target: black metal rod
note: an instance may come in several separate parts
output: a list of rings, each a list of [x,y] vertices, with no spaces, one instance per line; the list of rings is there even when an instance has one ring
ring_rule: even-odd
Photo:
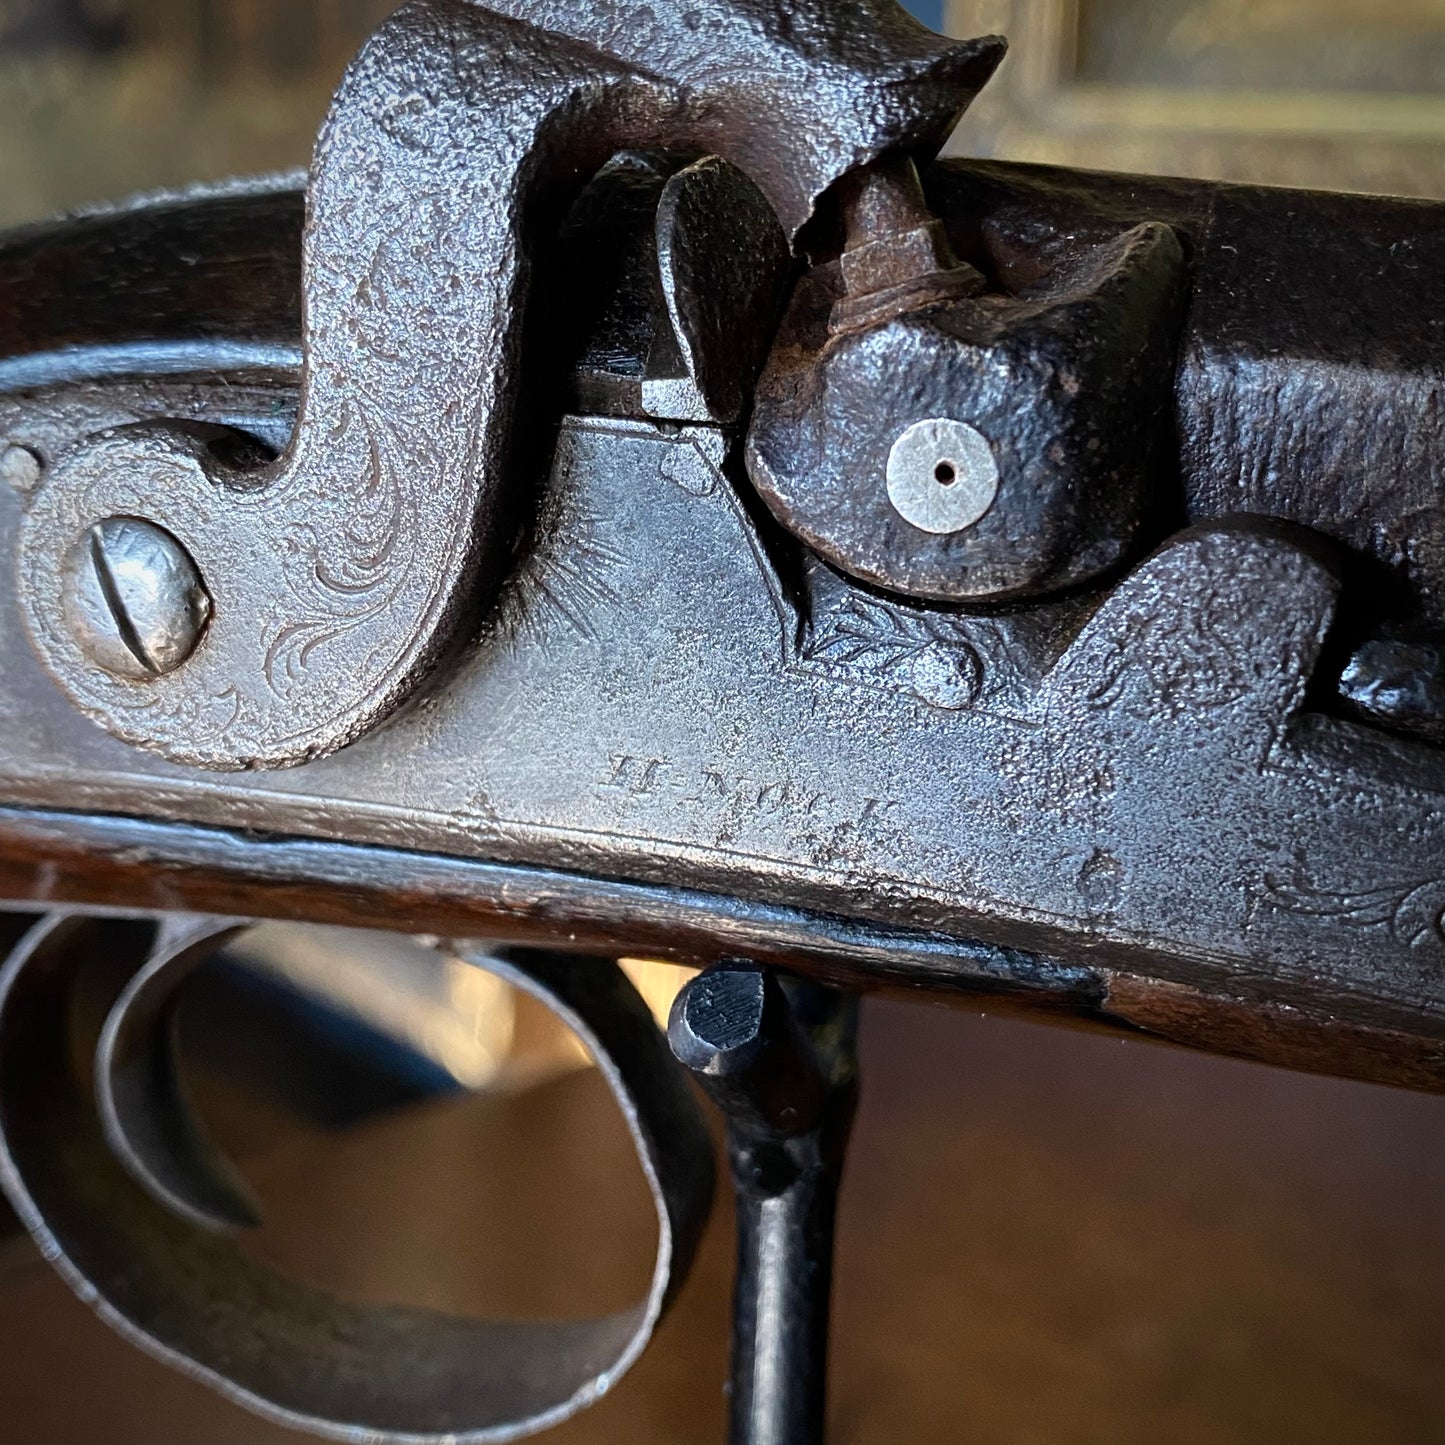
[[[815,985],[784,979],[754,964],[726,963],[697,977],[678,995],[668,1032],[675,1053],[694,1073],[726,1117],[728,1150],[736,1194],[737,1262],[733,1309],[730,1445],[823,1445],[825,1427],[828,1336],[837,1194],[857,1095],[856,999]]]
[[[837,1172],[819,1170],[807,1172],[778,1194],[737,1189],[738,1259],[733,1311],[730,1425],[731,1445],[823,1445],[826,1398],[827,1359]]]

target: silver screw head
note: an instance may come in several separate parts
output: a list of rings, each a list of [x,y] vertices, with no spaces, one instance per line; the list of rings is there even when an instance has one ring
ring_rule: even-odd
[[[82,649],[93,662],[117,676],[147,681],[173,671],[191,655],[209,621],[212,604],[192,559],[174,535],[140,518],[117,516],[95,523],[77,540],[67,557],[63,577],[65,618]]]
[[[987,440],[975,427],[952,419],[934,418],[912,423],[893,442],[886,465],[887,494],[893,507],[906,522],[922,531],[938,535],[954,534],[975,524],[988,512],[998,495],[1000,480],[997,463]]]

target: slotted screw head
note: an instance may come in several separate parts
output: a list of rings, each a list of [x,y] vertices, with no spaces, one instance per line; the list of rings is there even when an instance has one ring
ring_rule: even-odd
[[[174,535],[140,518],[117,516],[93,524],[71,548],[64,571],[64,610],[67,622],[84,652],[94,663],[119,676],[147,681],[175,670],[191,655],[209,620],[212,604],[192,559]]]

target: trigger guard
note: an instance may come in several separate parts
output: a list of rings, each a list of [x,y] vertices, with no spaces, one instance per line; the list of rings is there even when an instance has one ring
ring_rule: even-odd
[[[416,1444],[512,1440],[559,1423],[602,1396],[633,1365],[686,1276],[710,1208],[713,1185],[712,1147],[694,1099],[640,996],[613,962],[537,951],[489,954],[476,945],[455,945],[460,958],[499,975],[550,1008],[583,1040],[621,1108],[658,1215],[658,1249],[648,1293],[635,1306],[596,1320],[484,1320],[413,1307],[355,1303],[280,1274],[249,1255],[201,1209],[186,1208],[186,1183],[152,1150],[142,1168],[117,1156],[114,1111],[101,1106],[74,1061],[79,999],[104,1002],[84,1041],[104,1074],[103,1040],[125,1035],[134,999],[145,1000],[135,1033],[148,1048],[165,1007],[165,974],[173,969],[178,982],[237,928],[237,920],[184,919],[155,935],[134,924],[61,913],[48,916],[22,938],[0,974],[0,1184],[44,1255],[104,1320],[146,1351],[276,1422],[334,1439]]]

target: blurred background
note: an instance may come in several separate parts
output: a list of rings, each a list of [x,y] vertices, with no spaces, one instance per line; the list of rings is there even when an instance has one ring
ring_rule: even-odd
[[[1422,1445],[1445,1440],[1445,1100],[1304,1076],[965,1009],[870,999],[863,1015],[864,1094],[841,1212],[832,1411],[834,1445]],[[543,1010],[477,969],[406,939],[268,925],[249,934],[192,986],[182,1018],[190,1082],[205,1117],[268,1204],[253,1247],[290,1270],[357,1295],[500,1313],[600,1312],[640,1294],[654,1247],[649,1202],[615,1106],[576,1042]],[[1445,195],[1445,0],[935,0],[920,16],[959,35],[1003,31],[1014,50],[952,143],[971,155],[1435,196]],[[302,166],[340,69],[392,0],[0,0],[0,225],[185,181]],[[278,1445],[291,1438],[170,1374],[110,1336],[13,1232],[0,1247],[0,1440],[36,1445]],[[723,1197],[694,1278],[644,1361],[600,1407],[546,1438],[571,1445],[715,1445],[723,1439],[731,1205]],[[661,1018],[684,974],[664,963],[626,964]]]
[[[1445,4],[1438,0],[1010,0],[914,0],[924,22],[957,35],[1006,33],[1013,50],[961,129],[954,146],[974,154],[1089,166],[1434,196],[1445,194]],[[303,165],[337,77],[360,41],[394,6],[394,0],[0,0],[0,99],[7,120],[0,145],[0,225],[139,190]]]

